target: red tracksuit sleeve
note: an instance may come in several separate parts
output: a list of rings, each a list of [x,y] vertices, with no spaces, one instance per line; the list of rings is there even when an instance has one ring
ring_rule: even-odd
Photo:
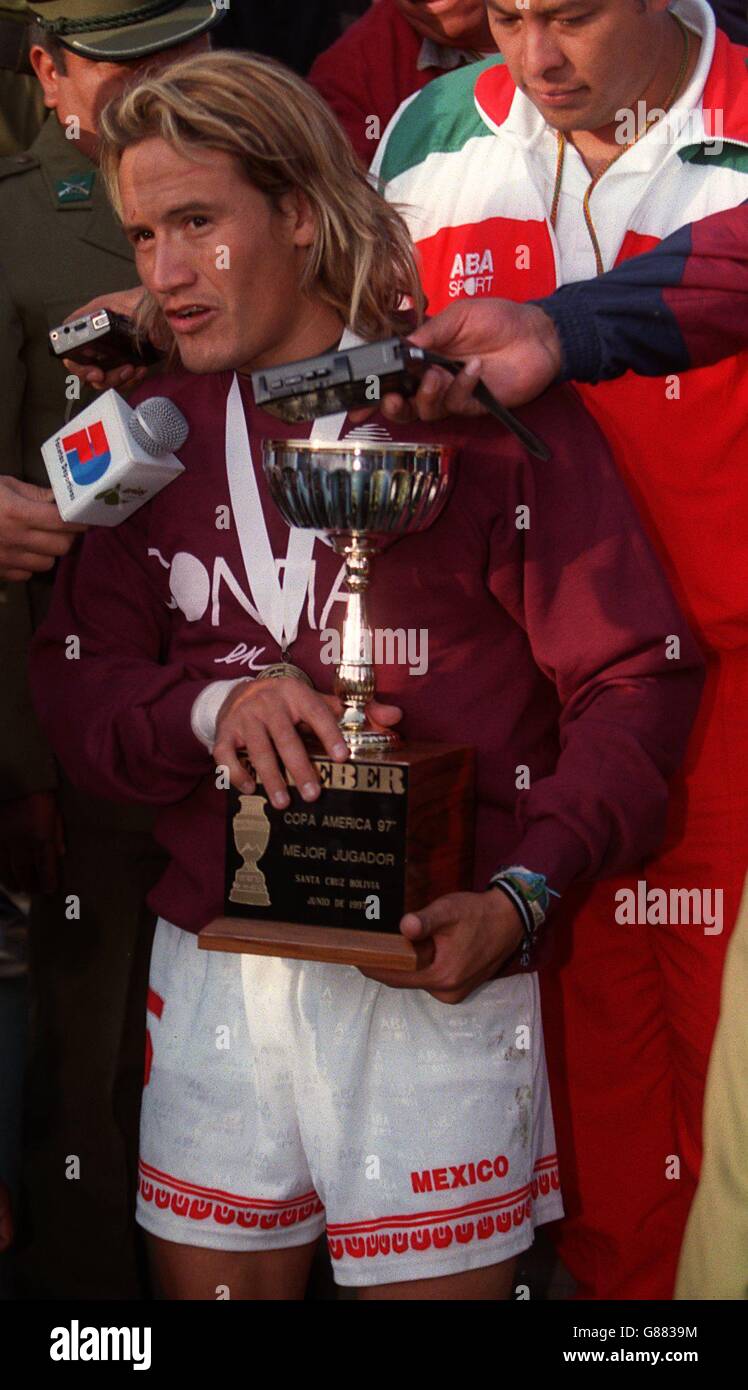
[[[169,623],[168,588],[155,592],[154,581],[145,573],[147,507],[116,529],[93,529],[59,566],[50,612],[33,640],[30,667],[32,697],[43,729],[72,782],[85,791],[108,799],[166,805],[185,797],[211,769],[212,759],[190,730],[191,704],[208,683],[181,664],[160,664],[167,647]]]
[[[398,10],[393,0],[378,0],[377,4],[352,25],[335,44],[317,58],[309,73],[308,80],[331,107],[348,136],[357,154],[368,169],[376,152],[379,138],[376,129],[383,132],[402,102],[438,74],[438,70],[420,71],[417,66],[422,40]],[[376,118],[378,126],[373,127],[372,118]]]
[[[506,519],[495,528],[489,585],[493,593],[527,632],[536,663],[555,686],[561,703],[559,727],[560,755],[554,772],[519,793],[517,807],[518,839],[510,861],[547,875],[550,886],[561,892],[576,878],[585,880],[631,868],[656,850],[664,833],[669,779],[680,765],[699,703],[705,673],[701,656],[597,428],[568,390],[548,394],[534,409],[533,424],[555,447],[552,461],[544,464],[527,456]]]
[[[348,38],[343,51],[344,40],[340,40],[327,52],[317,59],[310,72],[308,80],[331,107],[359,157],[367,168],[377,148],[377,140],[371,141],[367,134],[367,120],[378,112],[372,102],[368,81],[368,70],[362,63],[358,47]],[[386,119],[381,129],[387,125]]]

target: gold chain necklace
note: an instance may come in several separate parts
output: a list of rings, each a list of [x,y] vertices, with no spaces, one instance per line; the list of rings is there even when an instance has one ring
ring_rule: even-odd
[[[648,117],[642,130],[611,157],[591,180],[583,198],[584,217],[593,247],[598,275],[604,273],[604,266],[590,208],[590,196],[602,177],[619,158],[639,141],[660,118],[660,114]],[[690,56],[690,32],[677,15],[672,15],[680,30],[683,41],[683,54],[677,75],[662,112],[663,117],[669,112],[681,91],[688,67]],[[555,184],[550,214],[551,227],[555,230],[556,225],[567,141],[563,133],[557,131],[557,154]]]

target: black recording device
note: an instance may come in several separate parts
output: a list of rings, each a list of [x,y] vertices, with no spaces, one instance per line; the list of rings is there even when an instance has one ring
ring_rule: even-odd
[[[430,352],[397,337],[348,349],[334,349],[319,356],[251,373],[255,404],[289,424],[370,406],[388,391],[408,398],[416,394],[421,379],[431,365],[441,367],[456,376],[466,363]],[[497,401],[481,380],[474,390],[474,398],[517,437],[534,456],[544,460],[551,459],[550,451],[543,441]],[[375,384],[376,396],[371,394]]]
[[[125,365],[143,366],[152,365],[163,357],[149,340],[138,335],[133,322],[130,318],[106,308],[99,308],[73,321],[54,328],[49,334],[50,351],[53,355],[70,359],[84,366],[93,366],[108,370]]]

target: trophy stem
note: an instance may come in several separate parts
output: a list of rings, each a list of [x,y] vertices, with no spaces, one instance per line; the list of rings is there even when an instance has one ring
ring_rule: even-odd
[[[344,548],[346,567],[347,598],[343,632],[341,660],[336,672],[335,692],[345,708],[338,724],[351,753],[367,753],[385,750],[397,745],[397,736],[387,731],[378,731],[369,727],[365,711],[375,692],[372,631],[368,616],[366,596],[370,580],[370,561],[366,539],[354,534],[346,538]]]

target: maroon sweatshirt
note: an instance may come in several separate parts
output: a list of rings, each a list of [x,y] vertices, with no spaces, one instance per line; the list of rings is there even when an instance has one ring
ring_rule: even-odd
[[[668,778],[679,764],[697,707],[703,678],[700,656],[597,429],[571,388],[557,388],[522,413],[553,446],[552,462],[538,463],[491,419],[381,426],[411,440],[435,438],[458,445],[456,480],[444,512],[425,532],[400,539],[375,560],[370,613],[375,627],[428,630],[428,671],[417,677],[398,664],[377,667],[377,695],[403,706],[406,737],[473,744],[477,750],[476,889],[504,862],[542,872],[560,894],[574,881],[632,867],[656,848],[663,832]],[[253,614],[251,560],[245,565],[230,504],[225,452],[225,419],[231,372],[199,377],[182,373],[141,386],[132,399],[167,393],[187,415],[191,433],[179,456],[187,471],[117,529],[93,529],[60,565],[51,610],[35,641],[31,661],[34,702],[51,743],[73,782],[97,795],[159,806],[156,835],[171,854],[171,864],[149,899],[153,908],[176,925],[195,932],[223,910],[225,792],[216,788],[212,758],[190,729],[192,703],[210,681],[247,675],[281,658],[277,644]],[[334,668],[321,662],[320,628],[341,627],[340,559],[318,539],[313,575],[290,659],[307,671],[320,691],[332,691]],[[254,406],[248,380],[241,380],[242,397],[265,522],[275,559],[286,556],[288,530],[268,495],[260,462],[263,437],[304,437],[310,427],[283,425]],[[529,768],[530,788],[517,791],[518,768]],[[680,658],[669,658],[667,642],[680,638]],[[80,658],[69,657],[71,635],[80,639]]]
[[[418,68],[418,61],[424,41],[399,11],[393,0],[379,0],[361,18],[348,28],[341,38],[317,58],[308,75],[308,80],[331,106],[357,153],[368,168],[376,152],[379,141],[371,130],[370,117],[377,116],[381,135],[403,101],[445,73],[441,67]]]

